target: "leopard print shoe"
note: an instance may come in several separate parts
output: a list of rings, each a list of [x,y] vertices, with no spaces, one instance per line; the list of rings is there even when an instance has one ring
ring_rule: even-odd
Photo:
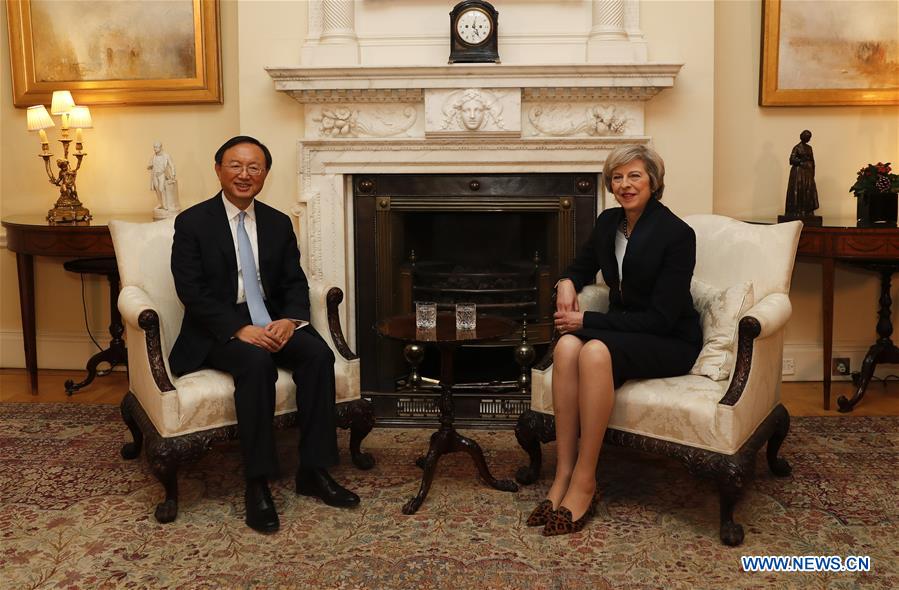
[[[594,514],[597,500],[595,495],[585,513],[577,520],[573,522],[571,511],[563,506],[554,511],[546,523],[542,532],[543,536],[552,536],[576,533],[581,531]]]
[[[536,506],[527,519],[526,525],[530,527],[539,526],[545,526],[554,511],[551,500],[545,499]]]

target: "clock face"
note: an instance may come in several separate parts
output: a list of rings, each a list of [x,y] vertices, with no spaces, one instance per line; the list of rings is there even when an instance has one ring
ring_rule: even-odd
[[[476,45],[486,40],[490,34],[492,29],[492,24],[486,13],[476,8],[473,8],[462,13],[456,21],[456,31],[461,41],[471,45]]]

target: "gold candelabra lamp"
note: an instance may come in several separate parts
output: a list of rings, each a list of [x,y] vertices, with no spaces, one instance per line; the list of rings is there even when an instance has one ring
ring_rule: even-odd
[[[44,160],[46,170],[50,183],[59,187],[60,195],[53,208],[48,211],[47,220],[51,223],[72,223],[89,221],[92,217],[89,210],[80,203],[76,187],[76,177],[84,158],[82,130],[92,128],[92,120],[88,107],[76,105],[69,91],[55,91],[52,96],[50,112],[42,105],[27,107],[27,127],[29,131],[38,131],[41,143],[41,152],[37,155]],[[55,171],[50,161],[53,156],[49,149],[49,141],[45,129],[55,126],[51,114],[61,116],[59,140],[63,148],[63,158],[55,161]],[[69,135],[70,129],[75,129],[75,150],[73,154],[76,160],[74,168],[69,160],[70,143],[74,140]]]

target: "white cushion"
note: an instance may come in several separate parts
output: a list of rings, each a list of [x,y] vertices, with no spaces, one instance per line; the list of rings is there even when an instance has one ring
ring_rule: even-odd
[[[177,426],[172,429],[174,434],[180,435],[238,423],[234,403],[234,378],[225,372],[211,369],[202,369],[175,379],[173,383],[176,387],[179,402]],[[276,398],[275,415],[296,411],[295,385],[289,372],[283,369],[278,369],[278,378],[276,384]]]
[[[724,380],[729,377],[733,358],[739,318],[754,304],[754,300],[752,283],[748,281],[722,289],[705,283],[694,278],[691,285],[691,292],[694,306],[700,315],[703,337],[703,347],[690,373],[694,375],[704,375],[716,381]]]
[[[700,376],[687,375],[676,377],[628,381],[616,390],[614,407],[609,423],[609,427],[619,430],[713,450],[732,447],[730,433],[721,430],[716,417],[719,401],[724,393],[725,384]]]

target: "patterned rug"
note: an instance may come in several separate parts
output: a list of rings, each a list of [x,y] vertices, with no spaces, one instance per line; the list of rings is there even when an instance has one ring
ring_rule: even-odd
[[[361,472],[346,463],[333,470],[336,478],[361,494],[363,506],[351,511],[334,509],[291,492],[291,472],[296,460],[295,430],[278,437],[285,476],[272,485],[281,517],[282,531],[272,536],[257,535],[243,524],[243,487],[236,444],[219,446],[182,471],[180,514],[174,523],[160,526],[151,515],[163,492],[142,460],[121,460],[118,448],[129,438],[115,406],[0,403],[0,584],[4,588],[257,588],[280,587],[355,589],[571,588],[895,588],[899,583],[899,417],[795,418],[784,448],[795,474],[786,480],[772,477],[760,455],[757,478],[737,508],[736,518],[747,530],[743,546],[729,549],[718,542],[718,498],[711,483],[694,479],[676,462],[615,448],[604,449],[600,467],[601,506],[595,519],[580,534],[546,539],[523,521],[547,489],[547,478],[512,495],[480,485],[467,455],[443,457],[429,496],[416,516],[402,516],[400,506],[418,490],[420,472],[412,462],[427,445],[429,431],[413,429],[376,429],[364,443],[379,461],[373,471]],[[871,559],[870,573],[743,573],[740,555],[868,555]],[[495,476],[508,478],[524,460],[511,431],[470,431],[486,451]],[[553,468],[554,448],[548,445],[544,475]]]

